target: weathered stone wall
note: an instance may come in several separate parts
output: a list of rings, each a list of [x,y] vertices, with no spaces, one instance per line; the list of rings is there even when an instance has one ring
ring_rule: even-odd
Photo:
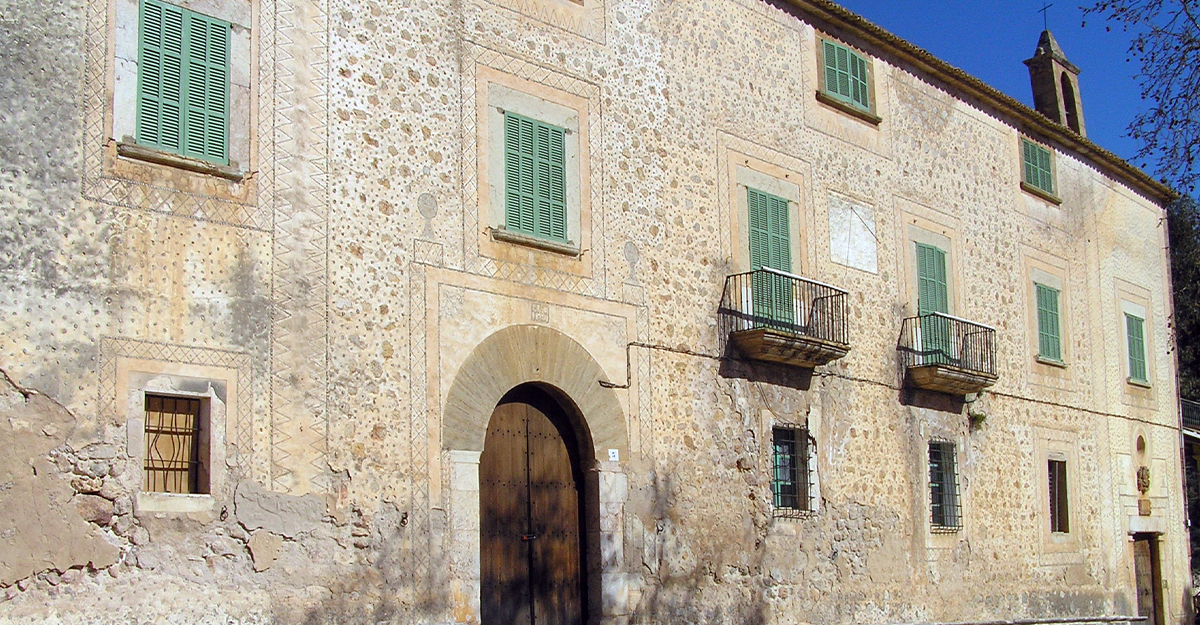
[[[5,371],[0,427],[8,454],[0,464],[0,620],[16,622],[472,622],[478,618],[478,434],[495,404],[485,373],[570,387],[595,441],[596,586],[605,623],[900,623],[1136,612],[1130,532],[1161,532],[1167,622],[1183,622],[1189,595],[1180,475],[1161,210],[1082,160],[1057,151],[1058,207],[1020,190],[1020,129],[1001,111],[981,111],[871,49],[878,126],[817,102],[816,31],[840,33],[836,25],[812,25],[761,2],[498,1],[194,0],[189,7],[249,16],[251,112],[242,182],[117,157],[111,107],[119,99],[110,45],[129,30],[106,0],[22,5],[3,15],[0,80],[9,95],[0,141],[9,156],[0,168],[0,368]],[[730,358],[715,313],[727,275],[748,269],[738,194],[746,176],[770,177],[795,193],[795,270],[849,291],[851,353],[814,373]],[[492,110],[513,92],[573,116],[578,152],[579,257],[494,240]],[[911,244],[914,228],[951,242],[952,313],[998,329],[997,385],[969,405],[905,388],[896,346],[901,318],[915,313]],[[163,503],[141,492],[138,399],[147,388],[194,395],[221,409],[223,477],[206,499]],[[814,515],[775,519],[771,505],[771,426],[805,422],[814,435],[820,498]],[[964,528],[949,535],[930,533],[927,443],[933,437],[957,443]],[[1031,278],[1036,270],[1062,280],[1065,369],[1037,363]],[[1065,454],[1071,466],[1071,533],[1065,539],[1047,531],[1045,465],[1048,452]],[[1126,384],[1122,305],[1146,310],[1151,380],[1149,389]],[[1152,470],[1152,516],[1139,517],[1135,474],[1143,464]]]

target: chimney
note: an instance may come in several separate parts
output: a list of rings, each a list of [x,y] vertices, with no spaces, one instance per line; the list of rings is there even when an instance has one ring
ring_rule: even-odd
[[[1080,70],[1068,61],[1052,34],[1047,30],[1042,32],[1034,56],[1024,62],[1029,69],[1035,109],[1057,123],[1063,124],[1081,136],[1086,136],[1084,119],[1081,102],[1079,97],[1078,78]]]

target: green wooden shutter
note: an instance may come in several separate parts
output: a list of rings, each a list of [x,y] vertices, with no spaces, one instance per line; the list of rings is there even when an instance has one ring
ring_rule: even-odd
[[[220,162],[227,162],[229,46],[229,25],[192,12],[187,23],[187,93],[185,127],[185,155]]]
[[[1036,163],[1036,158],[1034,155],[1034,148],[1033,144],[1026,140],[1022,140],[1024,175],[1023,179],[1027,184],[1035,185],[1039,179]]]
[[[511,113],[505,112],[505,229],[563,242],[567,242],[565,142],[565,130]]]
[[[827,93],[834,95],[838,94],[839,76],[837,62],[837,50],[838,46],[828,41],[823,41],[823,56],[825,68],[825,89]]]
[[[1062,357],[1061,350],[1059,302],[1059,290],[1036,283],[1036,297],[1038,320],[1039,344],[1039,356],[1056,361],[1061,361]]]
[[[1055,187],[1053,179],[1051,156],[1049,150],[1026,139],[1022,139],[1023,166],[1023,179],[1026,183],[1053,195]]]
[[[826,93],[866,110],[870,109],[869,82],[868,69],[866,59],[842,45],[827,41],[822,41],[825,70],[825,89]]]
[[[1133,380],[1146,383],[1147,379],[1144,333],[1144,320],[1131,314],[1126,313],[1126,323],[1129,365],[1129,377]]]
[[[1052,175],[1051,160],[1051,156],[1048,150],[1039,147],[1036,151],[1038,158],[1038,168],[1040,172],[1040,188],[1051,194],[1055,193],[1055,187]]]
[[[917,267],[918,313],[921,317],[921,350],[924,364],[952,363],[954,358],[952,324],[948,319],[930,315],[935,312],[949,313],[949,304],[945,252],[937,247],[916,243]]]
[[[751,270],[757,270],[766,267],[786,272],[791,272],[790,246],[789,201],[748,187],[747,192]],[[758,271],[752,281],[755,316],[786,324],[793,323],[795,315],[794,292],[791,278]]]
[[[918,315],[924,315],[934,312],[949,313],[948,287],[945,254],[943,250],[936,247],[918,243],[916,245],[917,255],[918,303]]]
[[[870,109],[870,104],[868,82],[867,65],[865,59],[855,53],[850,53],[851,67],[851,99],[863,109]]]
[[[538,195],[537,234],[549,238],[565,241],[567,237],[565,206],[565,168],[564,133],[561,128],[537,124],[538,168]]]
[[[184,33],[185,11],[177,7],[152,0],[143,0],[139,30],[139,62],[137,139],[140,144],[180,153],[183,122],[184,74]]]
[[[230,27],[228,23],[155,0],[142,0],[140,13],[137,112],[137,143],[191,157],[228,164],[228,150]]]

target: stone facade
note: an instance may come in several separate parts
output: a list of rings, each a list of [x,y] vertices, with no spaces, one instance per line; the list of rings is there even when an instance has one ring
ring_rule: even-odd
[[[232,23],[230,166],[214,169],[130,146],[130,46],[138,14],[129,0],[14,2],[0,19],[0,84],[7,85],[0,180],[0,442],[0,619],[7,622],[472,623],[480,620],[480,457],[490,414],[507,391],[529,381],[556,391],[581,419],[593,457],[584,459],[589,606],[594,623],[893,623],[1127,615],[1138,612],[1134,538],[1155,538],[1163,623],[1184,623],[1191,609],[1163,204],[1170,193],[1094,145],[825,1],[429,0],[180,0],[179,5]],[[751,360],[732,347],[718,313],[729,275],[748,271],[746,187],[765,188],[789,201],[793,272],[846,290],[849,354],[815,369]],[[950,313],[995,329],[995,384],[978,395],[914,390],[897,347],[903,319],[917,314],[914,242],[933,241],[949,250]],[[504,235],[501,109],[548,118],[567,129],[569,245],[551,246]],[[143,475],[147,393],[198,399],[204,405],[207,494],[147,493]],[[801,424],[812,437],[813,510],[784,519],[773,504],[772,427]],[[869,60],[871,111],[852,111],[821,94],[820,40],[842,42]],[[930,526],[929,441],[955,444],[962,524],[953,532]],[[1062,291],[1062,365],[1039,361],[1035,280]],[[1052,199],[1022,189],[1022,136],[1050,148],[1058,190]],[[1067,461],[1070,532],[1050,531],[1046,459]],[[1146,319],[1147,384],[1128,382],[1124,312]]]

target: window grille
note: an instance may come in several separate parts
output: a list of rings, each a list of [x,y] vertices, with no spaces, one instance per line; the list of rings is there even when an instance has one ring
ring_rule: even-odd
[[[1051,531],[1065,533],[1069,532],[1069,516],[1067,486],[1067,473],[1066,462],[1062,460],[1048,460],[1049,491],[1049,507]]]
[[[932,532],[953,532],[961,528],[961,513],[958,490],[955,451],[954,443],[943,441],[931,441],[928,448],[929,458]]]
[[[1055,194],[1055,187],[1053,179],[1051,155],[1050,151],[1026,139],[1022,139],[1023,165],[1023,181],[1032,186],[1051,195]]]
[[[781,517],[797,517],[811,512],[813,487],[809,465],[811,451],[809,435],[807,429],[787,427],[775,427],[773,431],[773,464],[772,487],[775,515]]]
[[[145,442],[144,489],[148,491],[182,494],[193,494],[205,492],[200,450],[201,434],[201,399],[153,395],[147,395],[145,403]]]

